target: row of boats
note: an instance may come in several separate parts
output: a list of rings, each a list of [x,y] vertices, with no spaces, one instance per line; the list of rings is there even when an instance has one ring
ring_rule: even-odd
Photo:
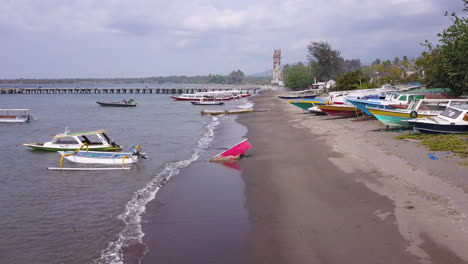
[[[468,132],[468,99],[455,99],[441,93],[434,93],[441,90],[424,89],[405,91],[392,90],[387,88],[379,89],[336,92],[331,92],[328,98],[303,99],[299,101],[290,101],[290,103],[296,106],[315,114],[326,114],[331,116],[342,117],[371,116],[376,118],[387,127],[413,127],[421,132],[436,133],[463,133]]]

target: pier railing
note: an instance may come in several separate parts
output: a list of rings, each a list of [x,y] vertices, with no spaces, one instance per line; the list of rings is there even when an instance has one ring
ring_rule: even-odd
[[[32,88],[0,88],[0,94],[175,94],[190,93],[214,91],[222,91],[239,90],[244,93],[251,93],[256,94],[261,88],[261,86],[246,86],[219,86],[207,87],[185,88],[170,88],[152,87],[154,88],[147,87],[141,88],[143,87],[105,87],[97,88],[99,87],[92,88],[86,87],[64,88],[57,87],[51,88],[44,87]]]

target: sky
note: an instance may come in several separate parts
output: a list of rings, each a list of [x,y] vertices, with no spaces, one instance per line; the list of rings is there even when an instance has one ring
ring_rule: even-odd
[[[273,49],[282,49],[282,64],[306,61],[307,45],[312,41],[327,41],[347,59],[358,59],[368,64],[377,58],[392,59],[397,56],[417,57],[424,49],[420,44],[425,40],[436,41],[438,33],[451,24],[450,19],[444,16],[445,11],[461,13],[463,8],[463,0],[253,0],[90,0],[0,0],[0,79],[31,78],[101,78],[187,75],[228,74],[238,68],[246,74],[263,72],[272,68]]]

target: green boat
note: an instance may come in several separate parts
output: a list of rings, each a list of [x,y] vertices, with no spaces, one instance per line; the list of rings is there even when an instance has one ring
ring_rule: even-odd
[[[313,99],[315,100],[310,100],[294,101],[290,101],[288,102],[304,110],[305,111],[307,111],[307,109],[312,107],[315,105],[323,105],[327,103],[328,102],[322,99]]]
[[[72,133],[68,131],[58,134],[54,137],[52,141],[43,143],[26,143],[22,145],[32,148],[36,150],[55,151],[66,151],[75,150],[87,143],[87,149],[95,151],[118,151],[122,149],[121,146],[118,145],[106,135],[107,130],[98,130],[96,131],[91,131]]]

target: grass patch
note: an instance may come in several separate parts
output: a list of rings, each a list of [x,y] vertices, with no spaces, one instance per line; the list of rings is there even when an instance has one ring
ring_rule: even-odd
[[[431,151],[449,151],[460,156],[464,158],[468,157],[468,134],[429,134],[418,133],[414,134],[407,134],[395,137],[396,139],[405,140],[403,139],[417,140],[421,144],[428,148]]]

